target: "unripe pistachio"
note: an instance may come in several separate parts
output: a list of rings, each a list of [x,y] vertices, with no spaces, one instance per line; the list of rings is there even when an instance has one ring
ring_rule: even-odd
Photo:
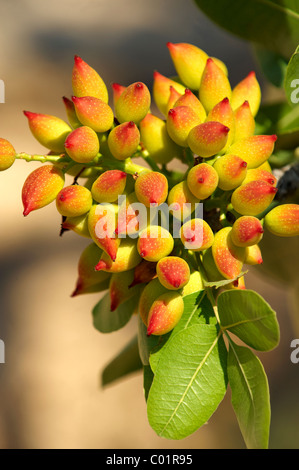
[[[139,236],[137,243],[137,248],[139,253],[142,258],[148,261],[157,262],[162,258],[169,255],[173,249],[174,245],[174,241],[172,236],[169,231],[162,227],[158,226],[150,225],[150,226],[142,230]]]
[[[273,151],[275,142],[277,139],[277,135],[254,135],[244,139],[240,140],[236,142],[230,147],[229,152],[238,156],[247,162],[248,166],[248,169],[256,168],[263,164],[271,155]]]
[[[62,98],[64,103],[68,120],[70,124],[74,129],[81,126],[81,124],[79,120],[78,119],[73,101],[70,100],[65,96]]]
[[[179,145],[183,147],[188,147],[188,136],[191,130],[196,126],[201,123],[201,120],[197,113],[189,106],[177,106],[177,107],[170,109],[167,116],[167,130],[169,135],[174,142]]]
[[[214,236],[213,232],[208,223],[204,220],[199,218],[195,218],[184,223],[181,228],[180,235],[181,240],[185,248],[189,250],[198,251],[202,251],[206,250],[211,247],[214,241]]]
[[[135,82],[127,87],[120,96],[116,103],[115,108],[115,113],[117,120],[121,123],[132,121],[138,125],[140,121],[144,118],[149,111],[151,102],[151,98],[150,93],[147,87],[144,83],[140,82]]]
[[[191,44],[185,43],[175,43],[168,42],[167,45],[176,70],[182,82],[189,88],[194,90],[198,90],[200,86],[201,80],[202,75],[205,67],[208,56],[204,51],[195,46]]]
[[[174,158],[180,158],[182,150],[169,136],[165,121],[150,113],[149,112],[139,124],[141,143],[149,153],[150,157],[157,163],[167,163]]]
[[[112,127],[114,120],[114,115],[112,110],[110,106],[106,103],[100,99],[93,97],[89,96],[79,97],[73,96],[72,98],[75,108],[77,116],[79,120],[82,124],[91,128],[96,132],[101,133],[108,131]]]
[[[176,101],[173,106],[173,108],[180,106],[188,106],[192,108],[198,116],[199,117],[201,122],[204,122],[206,118],[207,117],[206,112],[203,106],[197,97],[188,89],[186,89],[184,95],[181,95]]]
[[[113,83],[112,85],[113,97],[113,102],[114,110],[116,105],[116,104],[123,91],[127,88],[126,87],[117,83]]]
[[[102,100],[106,103],[108,103],[108,93],[107,88],[104,82],[98,73],[84,61],[79,57],[75,55],[74,61],[74,65],[72,73],[72,87],[74,95],[80,97],[91,96]]]
[[[97,272],[102,270],[106,272],[117,273],[121,272],[128,271],[134,268],[141,262],[141,258],[138,252],[137,247],[136,240],[128,238],[122,240],[118,248],[116,257],[114,261],[109,257],[107,253],[103,253],[95,268]]]
[[[0,171],[4,171],[11,167],[15,161],[15,157],[16,153],[14,148],[10,142],[5,139],[1,138],[0,139]]]
[[[218,185],[221,190],[228,191],[234,189],[240,185],[243,181],[246,176],[247,172],[247,163],[236,155],[230,154],[226,154],[217,159],[216,160],[213,166],[218,174],[219,180]]]
[[[143,260],[135,267],[134,271],[134,275],[133,280],[130,285],[129,287],[132,287],[138,284],[145,283],[147,284],[152,280],[157,277],[156,268],[157,263],[155,262],[151,262],[144,260]]]
[[[198,271],[195,271],[191,272],[190,277],[188,282],[183,288],[181,292],[181,294],[183,297],[199,291],[203,289],[203,283],[201,275]]]
[[[201,200],[208,198],[214,192],[217,187],[219,178],[216,170],[210,165],[206,163],[201,163],[191,168],[187,176],[187,181],[188,187],[195,197]]]
[[[216,121],[228,127],[229,129],[227,141],[225,146],[222,150],[223,152],[227,150],[232,143],[234,139],[235,135],[235,117],[229,99],[226,97],[212,108],[207,117],[207,122],[212,121]]]
[[[166,116],[168,112],[168,102],[170,95],[170,87],[172,86],[178,93],[183,94],[185,90],[185,86],[169,78],[168,78],[156,71],[155,70],[153,77],[153,94],[154,100],[159,110],[162,114]]]
[[[136,180],[135,185],[135,193],[139,201],[147,207],[152,206],[150,204],[159,205],[165,201],[167,197],[168,193],[168,183],[167,179],[164,174],[156,171],[145,171],[140,173]]]
[[[199,199],[195,197],[189,188],[186,180],[183,181],[173,186],[169,193],[167,202],[170,207],[170,211],[175,218],[183,220],[188,217],[189,217],[191,213],[195,210],[195,204],[199,203]]]
[[[116,201],[119,195],[123,193],[126,185],[126,180],[127,174],[120,170],[107,170],[98,177],[94,182],[92,186],[91,191],[93,198],[98,202],[108,202],[108,203]]]
[[[59,192],[56,198],[56,206],[58,211],[62,216],[67,217],[77,217],[87,213],[90,209],[92,205],[92,197],[91,193],[88,189],[83,186],[77,185],[72,185],[64,188]]]
[[[246,255],[245,259],[244,264],[251,265],[263,264],[263,260],[260,248],[258,244],[256,244],[246,248]]]
[[[155,278],[148,283],[143,290],[140,296],[138,308],[140,316],[144,324],[147,326],[148,323],[147,320],[149,312],[155,300],[161,295],[170,291],[164,287],[160,282],[158,278]]]
[[[205,273],[208,281],[213,282],[217,282],[225,279],[224,278],[224,277],[219,271],[214,260],[212,252],[212,248],[208,248],[203,254],[203,258],[202,260]]]
[[[277,180],[275,176],[270,172],[268,170],[264,170],[259,167],[259,168],[250,169],[248,170],[245,178],[241,184],[245,184],[251,181],[255,181],[259,180],[260,181],[264,181],[271,185],[276,186]]]
[[[290,203],[291,204],[283,204],[276,207],[271,210],[265,217],[265,227],[272,233],[277,236],[284,237],[290,237],[299,235],[299,205]]]
[[[240,82],[235,86],[232,92],[231,101],[232,108],[235,110],[236,109],[243,104],[246,99],[249,103],[251,112],[254,117],[257,113],[260,105],[261,97],[261,90],[254,71],[252,71]]]
[[[162,285],[168,289],[172,290],[176,290],[181,288],[185,286],[188,282],[190,278],[190,269],[188,263],[183,259],[179,257],[175,256],[168,256],[159,260],[156,267],[158,278]]]
[[[172,109],[177,101],[182,95],[172,86],[170,86],[170,92],[168,101],[167,105],[166,114],[168,113],[170,109]]]
[[[259,219],[253,216],[242,216],[237,219],[234,223],[232,227],[231,234],[231,238],[234,244],[241,247],[251,246],[256,244],[260,242],[262,238],[264,232],[263,227]]]
[[[73,130],[68,136],[65,141],[64,146],[67,153],[71,159],[79,163],[87,163],[91,161],[96,157],[99,152],[100,145],[98,137],[94,130],[87,126],[82,126]]]
[[[199,92],[199,98],[206,110],[208,112],[222,100],[227,97],[230,101],[231,95],[231,87],[228,79],[222,69],[218,67],[212,58],[208,58],[206,64],[205,68],[203,72]]]
[[[88,226],[88,214],[86,214],[76,217],[68,217],[61,223],[62,230],[71,230],[77,234],[84,237],[88,238],[92,238],[91,237]]]
[[[198,125],[192,128],[188,135],[187,142],[192,151],[199,156],[206,158],[210,157],[218,153],[225,148],[228,137],[228,134],[230,129],[226,126],[216,121],[210,121]]]
[[[137,288],[129,287],[133,280],[134,276],[134,269],[125,272],[113,273],[111,276],[109,285],[110,305],[110,310],[113,311],[117,309],[119,305],[123,304],[126,301],[136,295],[138,291]]]
[[[67,136],[72,130],[68,124],[60,118],[50,115],[34,113],[28,111],[24,111],[24,115],[28,118],[29,127],[33,135],[40,144],[49,149],[55,152],[61,153],[64,152],[64,143]]]
[[[212,246],[212,254],[217,268],[224,278],[229,279],[235,278],[240,275],[246,255],[246,248],[236,247],[238,246],[234,245],[231,239],[231,227],[225,227],[217,232],[215,235],[214,242]]]
[[[117,206],[112,204],[103,205],[99,204],[100,205],[94,205],[90,210],[88,216],[88,227],[91,237],[96,244],[110,257],[112,261],[115,261],[120,244],[120,240],[116,238],[114,232],[116,223],[117,211]]]
[[[181,294],[174,292],[168,292],[158,297],[154,302],[149,312],[148,318],[148,322],[147,335],[162,335],[167,333],[173,329],[178,323],[183,313],[184,309],[184,302]]]
[[[132,156],[136,151],[140,142],[140,133],[136,125],[133,121],[129,121],[119,125],[113,128],[109,134],[108,139],[108,145],[111,153],[116,159],[120,160],[124,160]]]
[[[73,297],[81,294],[88,293],[92,292],[92,288],[98,289],[101,284],[109,278],[109,274],[105,272],[96,272],[94,268],[95,265],[98,261],[102,253],[102,251],[96,244],[92,243],[87,245],[81,254],[78,264],[78,276],[75,289],[71,296]]]
[[[26,216],[33,211],[41,208],[49,204],[55,200],[57,195],[64,185],[64,176],[61,170],[52,165],[44,165],[31,172],[25,181],[22,190],[22,200],[24,208],[23,216]]]
[[[250,108],[249,102],[246,100],[243,104],[238,107],[234,112],[235,118],[235,130],[234,141],[242,140],[253,135],[255,130],[255,121]]]
[[[277,191],[277,189],[268,183],[264,181],[252,181],[238,187],[233,193],[231,198],[231,202],[233,207],[239,214],[244,215],[248,215],[255,216],[259,214],[265,210],[270,205],[274,198]]]

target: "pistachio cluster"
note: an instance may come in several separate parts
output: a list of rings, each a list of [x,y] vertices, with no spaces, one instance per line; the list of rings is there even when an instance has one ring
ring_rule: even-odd
[[[177,76],[170,78],[154,71],[152,95],[144,83],[136,82],[126,86],[113,83],[110,106],[107,88],[99,73],[76,55],[72,76],[73,98],[63,97],[68,123],[58,117],[25,111],[32,134],[49,152],[45,155],[32,155],[17,152],[7,140],[0,138],[0,170],[6,170],[18,159],[44,163],[27,176],[22,191],[24,216],[53,202],[62,218],[62,231],[71,230],[91,240],[79,258],[77,283],[73,295],[110,290],[111,312],[133,296],[140,296],[138,312],[147,328],[148,335],[162,335],[172,330],[179,321],[184,309],[184,296],[203,289],[207,282],[229,280],[224,289],[245,289],[244,266],[262,263],[262,254],[259,246],[265,227],[276,236],[286,237],[299,235],[299,206],[294,204],[277,205],[275,198],[277,181],[268,162],[274,148],[276,135],[255,135],[255,117],[260,105],[261,93],[254,71],[250,73],[232,89],[225,64],[217,58],[212,58],[196,46],[184,43],[167,43]],[[159,209],[164,204],[169,205],[170,223],[166,229],[161,217],[153,221],[151,208]],[[174,237],[170,230],[176,222],[180,224],[179,237]],[[143,204],[146,214],[142,219],[136,204]],[[73,184],[65,185],[66,174],[75,177]],[[195,212],[196,204],[202,204],[202,216]],[[137,163],[136,158],[144,160],[144,166]],[[125,196],[120,204],[119,196]]]

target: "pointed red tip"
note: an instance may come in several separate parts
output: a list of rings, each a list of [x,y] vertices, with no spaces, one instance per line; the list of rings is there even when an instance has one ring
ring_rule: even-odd
[[[209,64],[215,63],[214,62],[212,58],[208,58],[206,63]]]
[[[78,65],[82,63],[83,61],[83,60],[80,56],[76,55],[74,57],[75,64]]]
[[[142,82],[137,82],[135,85],[135,89],[139,90],[143,89],[144,86]]]
[[[223,126],[223,131],[224,133],[228,133],[230,130],[230,128],[226,126]]]
[[[156,79],[162,76],[159,72],[155,70],[153,73],[153,78]]]
[[[95,270],[98,271],[99,271],[106,268],[107,266],[106,262],[104,260],[100,260],[96,266],[95,265]]]
[[[23,216],[25,216],[29,215],[29,213],[33,210],[28,206],[26,207],[25,207],[23,212]]]
[[[269,191],[273,193],[276,193],[278,190],[276,187],[270,186]]]
[[[204,179],[205,178],[201,177],[200,178],[199,177],[197,181],[199,182],[197,183],[204,183]]]
[[[27,111],[23,111],[24,115],[29,119],[33,118],[37,113],[35,113]]]
[[[221,101],[226,104],[229,102],[229,98],[227,97],[226,97]]]
[[[277,139],[277,135],[274,134],[272,135],[271,136],[274,143]]]
[[[78,102],[79,98],[80,97],[72,96],[71,98],[74,103]]]
[[[257,231],[259,232],[257,233],[262,233],[260,234],[264,233],[264,229],[261,227],[259,227]]]
[[[248,75],[248,77],[251,77],[252,78],[256,76],[256,75],[255,71],[251,71]]]
[[[175,109],[171,108],[168,113],[168,115],[173,116],[177,113],[176,112]]]
[[[246,161],[242,161],[241,166],[241,167],[246,168],[247,166],[247,162]]]
[[[168,49],[172,48],[172,47],[174,44],[170,42],[167,42],[166,44],[167,48],[170,48]]]
[[[76,287],[73,292],[72,291],[71,297],[75,297],[75,296],[79,295],[82,288],[82,286],[78,283],[76,286]]]
[[[143,259],[146,255],[146,254],[143,250],[140,254],[140,255]]]
[[[133,128],[135,125],[136,124],[132,121],[129,121],[128,126],[129,128]]]
[[[119,304],[119,303],[115,297],[114,296],[111,300],[110,305],[110,311],[112,312],[116,310]]]
[[[242,106],[247,107],[249,107],[249,103],[248,100],[245,100]]]
[[[152,325],[150,324],[147,329],[147,334],[146,332],[147,336],[150,336],[154,331],[154,329]]]

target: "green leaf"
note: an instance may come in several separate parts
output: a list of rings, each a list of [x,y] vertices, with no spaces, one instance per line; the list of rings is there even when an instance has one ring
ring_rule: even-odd
[[[292,56],[288,64],[285,77],[284,83],[284,87],[288,102],[290,106],[294,106],[299,103],[299,45],[295,52]]]
[[[150,366],[143,366],[143,384],[145,399],[147,402],[149,391],[153,381],[154,375],[152,371]]]
[[[204,279],[203,278],[203,283],[205,287],[215,287],[216,289],[227,285],[232,283],[237,280],[241,277],[245,275],[248,271],[244,271],[246,272],[241,272],[239,275],[234,278],[230,279],[226,279],[218,281],[207,281]]]
[[[110,310],[110,296],[108,291],[103,297],[95,306],[92,311],[93,319],[93,323],[94,327],[102,333],[109,333],[118,330],[127,324],[131,317],[138,303],[139,296],[137,295],[129,299],[112,312]]]
[[[251,350],[245,347],[238,346],[230,340],[227,371],[232,394],[232,403],[246,446],[251,449],[265,449],[268,447],[270,421],[270,403],[268,381],[262,365],[260,361]]]
[[[274,52],[257,45],[255,48],[255,54],[256,56],[262,71],[268,81],[278,88],[283,87],[287,66],[287,61],[280,55]]]
[[[299,6],[297,0],[250,0],[194,0],[200,9],[212,20],[221,27],[242,38],[262,45],[266,48],[275,51],[288,59],[299,42]]]
[[[129,343],[105,368],[102,373],[102,386],[105,386],[138,370],[142,369],[142,364],[139,356],[137,335]]]
[[[171,337],[163,354],[160,358],[148,398],[147,406],[149,423],[158,435],[170,439],[182,439],[193,433],[207,421],[215,411],[225,395],[227,383],[226,370],[227,351],[221,333],[215,325],[197,324],[182,330]]]
[[[265,300],[260,295],[253,291],[249,290],[231,290],[220,294],[217,301],[218,312],[222,328],[228,330],[237,336],[248,345],[257,350],[264,351],[268,351],[276,347],[279,342],[279,326],[276,318],[276,314]]]
[[[299,130],[299,112],[297,108],[291,108],[285,101],[268,104],[261,107],[256,117],[256,127],[255,134],[266,133],[274,133],[278,135],[286,134],[297,131]]]
[[[204,290],[202,290],[184,297],[184,312],[179,322],[173,330],[169,334],[162,337],[159,343],[153,346],[150,351],[150,364],[153,371],[155,372],[160,358],[164,351],[167,345],[167,343],[170,337],[176,334],[180,331],[193,325],[205,323],[206,324],[216,324],[217,322],[212,305],[206,296]]]

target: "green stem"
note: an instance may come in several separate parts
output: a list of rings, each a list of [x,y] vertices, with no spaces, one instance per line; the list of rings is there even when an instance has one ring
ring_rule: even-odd
[[[19,159],[24,160],[28,162],[32,162],[32,161],[36,162],[47,163],[47,162],[54,163],[61,163],[70,161],[70,159],[66,157],[65,156],[64,154],[56,155],[31,155],[23,152],[21,153],[17,153],[16,155],[16,159]]]

